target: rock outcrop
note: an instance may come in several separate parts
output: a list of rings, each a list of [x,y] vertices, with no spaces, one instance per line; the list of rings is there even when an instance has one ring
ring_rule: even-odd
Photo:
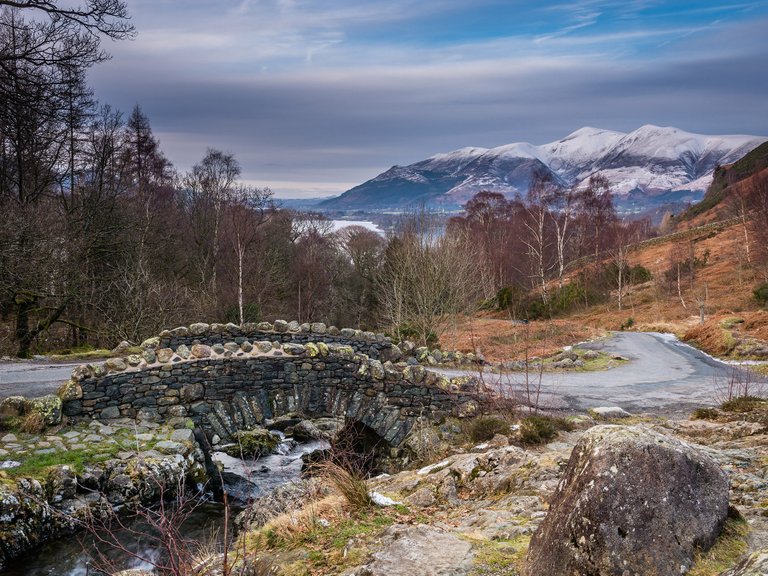
[[[469,574],[472,568],[472,544],[449,532],[426,525],[415,526],[393,525],[383,535],[381,548],[373,554],[373,561],[355,570],[352,576],[430,576],[434,575],[453,576],[463,576]]]
[[[736,567],[721,574],[721,576],[765,576],[768,572],[768,549],[764,549],[752,554]]]
[[[709,549],[722,530],[728,513],[728,478],[712,458],[684,443],[642,427],[598,426],[587,431],[574,448],[563,478],[551,499],[549,512],[532,539],[524,572],[525,576],[550,576],[580,574],[595,576],[634,576],[683,574],[691,567],[696,549]]]

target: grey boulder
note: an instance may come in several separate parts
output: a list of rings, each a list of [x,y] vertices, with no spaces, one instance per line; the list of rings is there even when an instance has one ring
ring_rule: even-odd
[[[523,574],[527,576],[551,576],[579,574],[594,576],[641,576],[655,574],[681,574],[690,569],[696,551],[710,548],[720,533],[727,519],[729,482],[727,476],[709,456],[689,445],[646,428],[603,425],[588,430],[574,447],[564,475],[550,502],[550,510],[531,541]]]

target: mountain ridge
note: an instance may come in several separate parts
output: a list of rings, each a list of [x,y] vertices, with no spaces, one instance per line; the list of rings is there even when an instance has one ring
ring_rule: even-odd
[[[562,186],[580,186],[598,172],[608,178],[620,209],[624,211],[638,211],[668,202],[693,202],[701,199],[712,180],[712,174],[717,166],[734,162],[768,139],[764,137],[747,135],[705,135],[692,133],[673,127],[662,127],[648,124],[628,133],[585,126],[559,140],[537,146],[526,142],[517,142],[492,148],[466,147],[435,155],[407,166],[394,166],[337,197],[321,202],[320,207],[331,209],[373,209],[404,208],[422,205],[446,208],[459,207],[480,190],[500,192],[509,197],[525,194],[535,173],[547,175]]]

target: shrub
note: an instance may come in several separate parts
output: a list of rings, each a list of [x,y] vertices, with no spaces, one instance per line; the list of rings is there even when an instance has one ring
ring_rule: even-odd
[[[766,400],[762,398],[754,396],[741,396],[726,401],[722,403],[721,408],[724,411],[742,413],[750,412],[759,407],[765,405]]]
[[[764,306],[768,305],[768,281],[756,287],[753,292],[754,297],[756,301],[760,304]]]
[[[256,303],[245,303],[243,307],[243,322],[250,323],[254,323],[259,321],[261,317],[261,313],[259,305]],[[239,324],[240,321],[239,316],[239,308],[236,306],[231,306],[225,310],[225,321]]]
[[[520,438],[523,443],[533,445],[547,443],[557,435],[557,429],[554,422],[551,418],[537,416],[531,416],[526,418],[521,422],[520,433]]]
[[[635,321],[633,317],[629,317],[625,322],[621,324],[620,328],[621,332],[632,327],[635,323]]]
[[[497,434],[508,434],[510,429],[509,424],[502,418],[494,416],[482,416],[472,420],[469,425],[468,434],[470,438],[473,442],[484,442],[492,439]]]
[[[548,303],[544,303],[538,296],[527,304],[526,309],[526,317],[532,320],[543,319],[566,313],[574,309],[583,304],[590,305],[598,303],[605,298],[595,291],[586,289],[584,284],[580,282],[573,282],[552,290]]]
[[[518,285],[514,284],[500,288],[495,297],[497,310],[509,310],[516,318],[524,307],[523,305],[527,295],[526,291]]]
[[[402,323],[397,327],[396,332],[397,337],[401,340],[410,340],[423,343],[430,348],[439,348],[439,339],[437,335],[434,331],[429,331],[424,338],[423,331],[408,323]]]
[[[717,420],[719,416],[719,413],[717,409],[709,407],[703,407],[695,409],[691,416],[691,420]]]
[[[630,284],[640,284],[652,280],[652,273],[648,269],[643,266],[638,264],[632,267],[629,272]]]

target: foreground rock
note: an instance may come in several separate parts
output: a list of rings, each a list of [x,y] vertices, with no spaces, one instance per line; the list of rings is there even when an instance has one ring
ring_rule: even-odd
[[[552,498],[550,510],[531,542],[524,572],[525,576],[549,576],[579,574],[598,576],[618,575],[681,574],[691,568],[696,549],[708,550],[719,535],[727,517],[729,486],[727,476],[710,457],[681,442],[645,428],[614,426],[598,426],[587,431],[575,447],[562,480]]]

